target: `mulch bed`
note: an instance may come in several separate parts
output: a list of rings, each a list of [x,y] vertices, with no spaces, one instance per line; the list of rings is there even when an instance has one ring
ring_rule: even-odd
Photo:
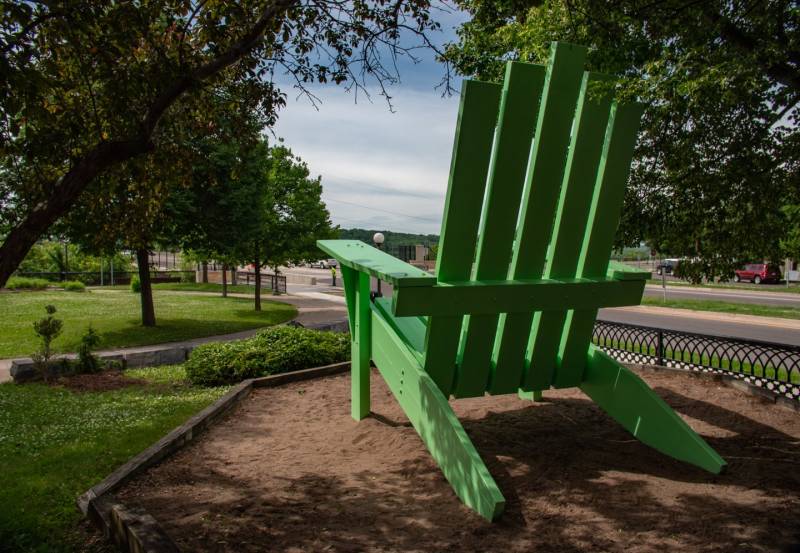
[[[349,378],[345,375],[255,391],[227,419],[209,430],[200,440],[128,484],[118,495],[125,503],[145,507],[184,551],[335,551],[339,552],[452,551],[616,551],[629,553],[657,551],[788,551],[800,541],[800,415],[714,382],[681,374],[644,372],[641,376],[730,463],[726,474],[714,476],[663,455],[639,443],[575,389],[545,392],[545,402],[533,404],[508,396],[453,401],[454,408],[507,499],[506,511],[496,523],[488,523],[461,505],[377,373],[373,377],[373,415],[358,424],[349,415]]]
[[[50,384],[63,387],[75,392],[101,392],[121,389],[133,386],[147,386],[151,384],[143,379],[133,378],[125,375],[122,371],[108,370],[100,373],[92,374],[82,374],[65,377],[61,377]]]

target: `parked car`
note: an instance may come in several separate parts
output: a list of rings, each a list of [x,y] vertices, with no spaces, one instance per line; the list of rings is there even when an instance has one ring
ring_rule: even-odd
[[[338,261],[335,259],[321,259],[323,260],[318,260],[310,263],[310,267],[314,268],[329,269],[332,267],[338,267]]]
[[[746,264],[743,268],[735,271],[734,282],[746,281],[750,281],[756,284],[760,284],[764,282],[780,282],[781,278],[780,270],[777,266],[764,263]]]
[[[656,272],[659,276],[663,274],[672,275],[681,260],[673,258],[671,259],[664,259],[656,268]]]

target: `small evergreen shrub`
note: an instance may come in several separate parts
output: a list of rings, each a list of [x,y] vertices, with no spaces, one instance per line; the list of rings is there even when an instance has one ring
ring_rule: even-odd
[[[204,344],[194,349],[185,365],[187,376],[193,384],[210,386],[235,383],[246,379],[293,371],[331,364],[348,360],[350,356],[350,339],[349,334],[312,330],[299,327],[279,326],[259,331],[253,338],[229,342]]]
[[[86,286],[83,282],[79,281],[65,281],[63,285],[64,290],[68,291],[77,292],[82,292],[86,290]]]
[[[11,277],[7,282],[5,287],[10,290],[22,290],[26,289],[35,290],[43,290],[53,283],[45,279],[25,277]]]
[[[58,311],[54,305],[46,305],[45,309],[47,316],[33,323],[34,332],[41,342],[41,348],[31,356],[38,371],[42,377],[46,382],[50,381],[57,373],[51,365],[51,358],[53,354],[52,347],[52,342],[61,334],[63,326],[63,321],[52,316]]]
[[[135,275],[131,277],[130,286],[131,292],[136,293],[141,293],[141,285],[139,277]]]
[[[78,359],[75,368],[75,372],[83,374],[90,374],[99,372],[102,369],[98,358],[92,354],[92,350],[95,349],[100,342],[100,337],[91,324],[81,338],[81,343],[78,349]]]

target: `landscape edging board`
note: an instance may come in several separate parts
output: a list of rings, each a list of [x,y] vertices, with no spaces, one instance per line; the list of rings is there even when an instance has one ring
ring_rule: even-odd
[[[163,532],[157,522],[142,509],[131,509],[122,504],[111,493],[138,474],[168,457],[194,439],[249,395],[253,388],[270,387],[342,373],[350,369],[350,361],[340,363],[246,380],[238,384],[212,404],[169,433],[152,445],[129,460],[100,482],[79,496],[76,501],[78,507],[103,533],[105,537],[111,539],[124,551],[137,552],[172,553],[179,550]]]

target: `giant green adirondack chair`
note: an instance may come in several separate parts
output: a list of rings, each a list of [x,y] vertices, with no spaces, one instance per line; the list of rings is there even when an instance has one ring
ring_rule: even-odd
[[[483,517],[494,520],[504,509],[504,498],[448,403],[448,398],[517,393],[536,400],[548,388],[578,387],[640,441],[666,454],[718,474],[727,463],[638,377],[590,343],[598,308],[639,304],[649,274],[609,261],[642,110],[641,105],[614,102],[610,87],[592,86],[608,77],[583,71],[586,48],[554,42],[547,67],[510,61],[503,85],[467,80],[463,86],[435,277],[357,240],[322,240],[317,245],[341,263],[352,336],[352,416],[360,421],[370,410],[369,374],[372,360],[460,499]],[[393,297],[370,300],[370,275],[393,284]]]

